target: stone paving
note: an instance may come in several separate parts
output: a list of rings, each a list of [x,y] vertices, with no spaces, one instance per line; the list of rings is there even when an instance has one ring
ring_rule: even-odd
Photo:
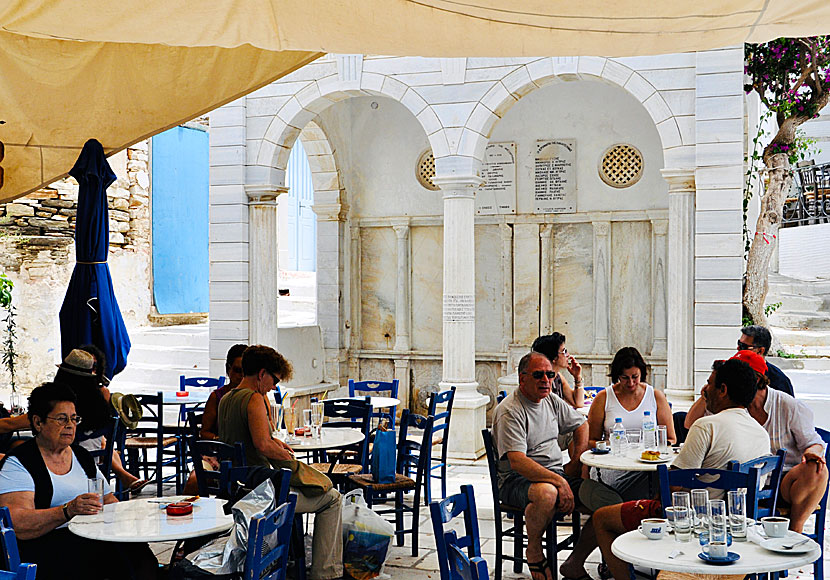
[[[476,504],[478,513],[482,555],[487,562],[491,577],[495,577],[493,573],[495,565],[495,531],[493,517],[493,500],[490,488],[486,459],[475,461],[455,461],[449,466],[447,490],[449,494],[457,493],[461,485],[472,484],[475,488]],[[439,579],[437,557],[428,508],[421,506],[419,521],[419,554],[415,558],[411,554],[411,539],[407,535],[405,547],[393,546],[384,571],[394,580]],[[162,563],[169,562],[173,543],[159,543],[151,545]],[[597,566],[600,562],[600,554],[597,549],[588,560],[586,569],[594,580],[598,580]],[[507,562],[503,568],[503,577],[507,580],[517,578],[531,578],[526,566],[521,574],[512,573],[512,563]],[[812,580],[812,566],[791,571],[789,578],[795,580]],[[569,555],[570,551],[562,551],[559,556],[559,564]],[[512,544],[505,542],[505,550],[512,548]],[[825,544],[825,551],[830,547],[830,539]],[[171,488],[166,494],[174,494]],[[462,521],[453,523],[463,526]],[[825,577],[830,579],[830,574],[826,572]],[[557,578],[561,578],[557,570]]]

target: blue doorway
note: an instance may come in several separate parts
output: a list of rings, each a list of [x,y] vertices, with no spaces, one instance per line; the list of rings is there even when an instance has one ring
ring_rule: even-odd
[[[316,217],[312,209],[314,192],[310,167],[306,153],[299,138],[295,143],[291,151],[286,172],[286,184],[288,191],[280,202],[280,211],[286,212],[286,232],[280,236],[281,257],[280,269],[292,271],[316,271]]]
[[[159,314],[196,313],[207,312],[209,307],[208,206],[209,180],[209,141],[207,132],[196,128],[176,127],[153,137],[151,147],[152,201],[152,259],[154,303]]]

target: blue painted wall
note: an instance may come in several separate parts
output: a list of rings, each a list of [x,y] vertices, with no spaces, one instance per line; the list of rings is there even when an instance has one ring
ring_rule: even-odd
[[[282,270],[316,271],[316,216],[311,208],[314,194],[311,172],[307,157],[299,138],[295,143],[291,151],[286,172],[286,184],[288,191],[286,199],[280,201],[280,210],[287,212],[287,233],[279,239],[282,246],[283,242],[286,247],[287,263],[279,263]]]
[[[152,257],[155,307],[160,314],[207,312],[209,307],[208,206],[209,180],[209,140],[207,131],[177,126],[152,138],[151,153],[152,193]]]

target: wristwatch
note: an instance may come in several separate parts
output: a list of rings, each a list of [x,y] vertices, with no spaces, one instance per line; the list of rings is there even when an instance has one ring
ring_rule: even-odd
[[[71,517],[68,510],[69,502],[63,504],[62,509],[66,520],[68,521],[72,518]]]

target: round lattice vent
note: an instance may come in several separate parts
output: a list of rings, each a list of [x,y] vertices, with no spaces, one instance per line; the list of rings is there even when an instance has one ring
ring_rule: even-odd
[[[599,175],[604,182],[612,187],[619,188],[629,187],[639,181],[642,175],[644,163],[642,155],[638,149],[631,145],[625,144],[616,144],[607,149],[600,160]]]
[[[435,163],[432,151],[427,149],[420,157],[416,169],[416,176],[420,184],[427,189],[432,190],[438,190],[439,188],[433,183],[433,179],[435,176]]]

